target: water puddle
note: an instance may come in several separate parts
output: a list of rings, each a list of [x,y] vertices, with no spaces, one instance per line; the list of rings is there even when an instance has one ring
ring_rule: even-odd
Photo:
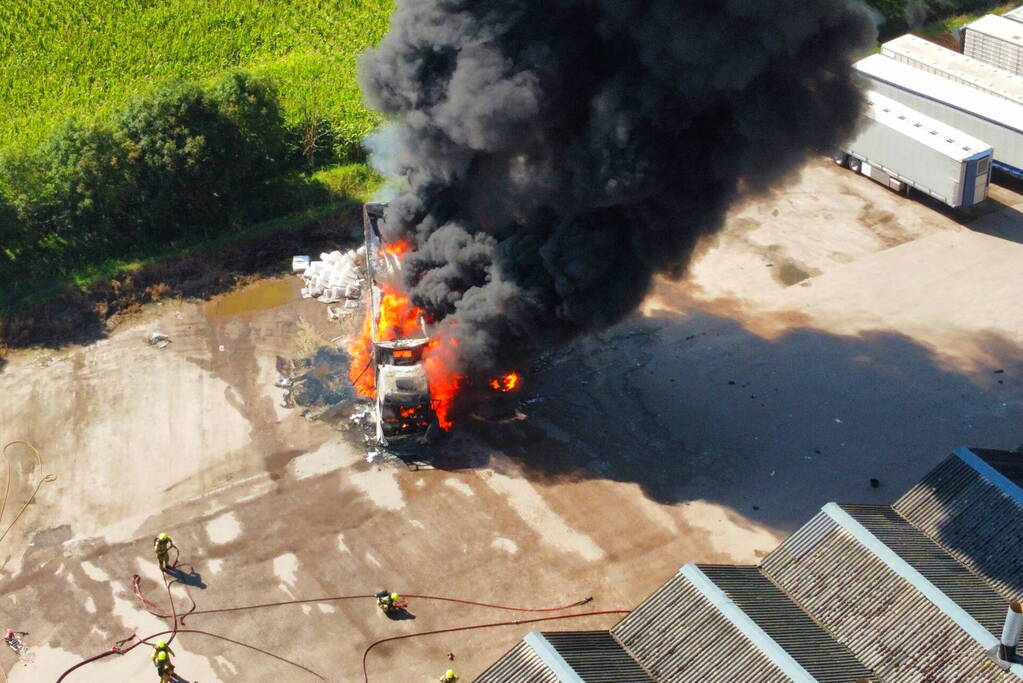
[[[273,279],[261,280],[220,297],[210,302],[207,307],[207,312],[210,317],[217,316],[229,316],[273,308],[286,304],[297,297],[296,279],[288,277]]]

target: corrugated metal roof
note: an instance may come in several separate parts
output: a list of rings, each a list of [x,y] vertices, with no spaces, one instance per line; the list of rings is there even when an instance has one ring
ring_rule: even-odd
[[[735,683],[741,681],[764,683],[791,683],[790,679],[772,663],[681,574],[677,574],[611,629],[611,633],[633,657],[658,681],[669,683]]]
[[[855,658],[850,650],[836,641],[804,612],[779,588],[755,566],[699,565],[701,571],[745,612],[765,633],[795,659],[805,670],[822,683],[852,683],[858,680],[872,677],[873,673]]]
[[[896,511],[940,545],[959,561],[983,577],[1006,599],[1023,597],[1023,506],[958,456],[953,454],[901,496],[892,506]]]
[[[559,683],[558,678],[543,662],[537,654],[524,642],[520,641],[516,646],[498,660],[475,679],[475,683]]]
[[[1023,491],[1023,453],[991,449],[971,448],[970,451],[996,470]]]
[[[1007,609],[1007,601],[995,591],[993,587],[954,558],[946,551],[903,518],[890,506],[858,505],[841,505],[843,509],[953,601],[967,612],[996,639],[1001,633]]]
[[[889,683],[918,683],[922,681],[1019,681],[1016,677],[1003,671],[974,640],[940,609],[923,597],[921,593],[826,513],[822,511],[763,560],[762,570],[837,640],[851,650],[860,661]]]
[[[653,679],[642,669],[611,635],[608,631],[594,631],[590,632],[547,632],[540,634],[531,634],[525,641],[533,646],[534,650],[539,650],[531,641],[529,637],[538,636],[556,651],[565,664],[579,679],[588,683],[653,683]]]

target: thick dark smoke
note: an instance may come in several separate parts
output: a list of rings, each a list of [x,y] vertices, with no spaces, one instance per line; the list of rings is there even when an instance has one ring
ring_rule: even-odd
[[[850,62],[874,38],[874,27],[861,5],[844,0],[397,0],[388,35],[358,65],[366,101],[390,121],[374,143],[385,164],[408,178],[386,213],[390,237],[411,236],[416,250],[405,259],[409,291],[446,333],[457,338],[462,369],[476,376],[519,366],[535,354],[584,332],[612,324],[637,307],[656,273],[682,275],[698,238],[719,228],[730,205],[743,195],[769,188],[801,165],[811,151],[827,151],[852,132],[862,103],[850,76]]]

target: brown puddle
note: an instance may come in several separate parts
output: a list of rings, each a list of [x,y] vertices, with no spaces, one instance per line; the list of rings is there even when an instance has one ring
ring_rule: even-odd
[[[293,278],[278,278],[258,281],[250,285],[241,288],[209,302],[206,308],[207,316],[228,316],[273,308],[286,304],[295,298],[297,279]]]

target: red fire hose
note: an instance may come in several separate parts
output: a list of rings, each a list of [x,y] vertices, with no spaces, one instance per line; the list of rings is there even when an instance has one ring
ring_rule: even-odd
[[[169,643],[180,633],[193,633],[218,639],[256,651],[304,671],[324,682],[329,681],[323,675],[297,662],[292,661],[256,646],[202,630],[177,628],[187,617],[204,614],[213,614],[297,604],[373,598],[375,595],[345,595],[283,601],[205,610],[196,610],[196,604],[188,593],[192,606],[188,611],[179,616],[169,587],[180,581],[164,579],[170,605],[170,614],[159,611],[159,607],[142,594],[139,575],[132,575],[132,590],[144,608],[156,617],[172,619],[173,628],[139,639],[135,634],[118,642],[110,649],[81,661],[68,669],[58,678],[57,683],[61,683],[66,677],[79,668],[114,654],[123,655],[152,639],[170,633]],[[509,621],[476,624],[402,635],[381,639],[370,644],[363,653],[362,661],[364,680],[368,683],[367,659],[370,652],[376,646],[387,642],[424,636],[478,629],[598,615],[623,614],[628,610],[604,610]],[[564,606],[537,608],[508,606],[441,596],[412,594],[406,597],[424,600],[434,600],[507,611],[544,613],[565,610],[591,602],[591,596]],[[122,646],[133,640],[137,642],[126,648]]]

